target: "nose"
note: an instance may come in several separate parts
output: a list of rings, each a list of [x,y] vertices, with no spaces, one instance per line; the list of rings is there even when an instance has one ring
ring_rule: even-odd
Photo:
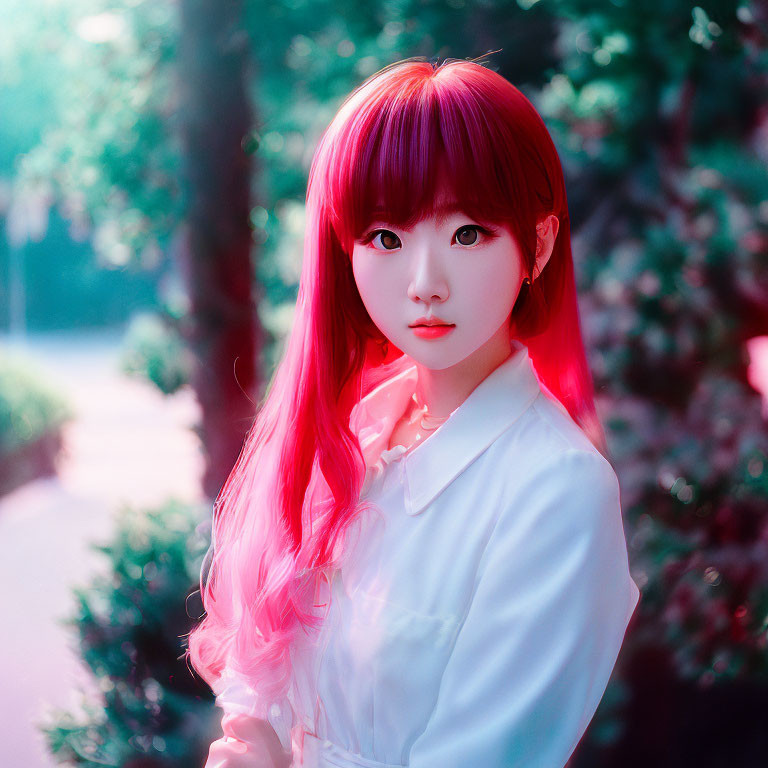
[[[448,285],[441,267],[439,257],[430,247],[425,246],[414,256],[411,277],[408,289],[408,297],[415,302],[423,302],[430,303],[434,301],[443,302],[449,297]]]

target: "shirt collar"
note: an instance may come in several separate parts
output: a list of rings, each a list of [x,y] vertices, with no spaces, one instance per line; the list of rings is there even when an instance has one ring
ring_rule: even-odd
[[[480,382],[464,401],[434,433],[404,456],[405,510],[408,515],[417,515],[509,427],[531,404],[541,390],[525,344],[512,339],[512,355]],[[370,468],[375,464],[386,447],[395,424],[405,411],[408,402],[414,393],[418,376],[415,364],[381,384],[360,401],[353,413],[351,425],[358,435],[366,464]]]

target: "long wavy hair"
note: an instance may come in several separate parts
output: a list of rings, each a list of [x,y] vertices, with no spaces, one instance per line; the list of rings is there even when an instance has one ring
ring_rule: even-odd
[[[354,282],[351,260],[353,242],[363,234],[375,206],[383,204],[388,223],[406,228],[432,213],[441,170],[466,214],[476,221],[507,226],[518,241],[528,275],[535,264],[536,223],[552,212],[560,222],[553,252],[542,274],[529,286],[523,286],[512,311],[509,334],[526,344],[538,379],[548,396],[556,398],[602,453],[606,454],[605,437],[595,411],[592,380],[580,330],[564,178],[557,151],[541,117],[523,93],[501,76],[477,61],[449,59],[438,65],[419,57],[391,64],[370,77],[347,97],[319,142],[310,170],[306,199],[304,257],[292,330],[238,459],[214,505],[210,569],[201,590],[205,614],[189,636],[187,655],[193,666],[212,687],[226,666],[244,678],[268,702],[286,695],[291,676],[290,649],[298,633],[319,630],[325,616],[314,610],[320,584],[342,565],[347,529],[368,506],[359,499],[366,469],[361,448],[350,422],[356,403],[379,382],[413,362],[385,340],[366,311]]]

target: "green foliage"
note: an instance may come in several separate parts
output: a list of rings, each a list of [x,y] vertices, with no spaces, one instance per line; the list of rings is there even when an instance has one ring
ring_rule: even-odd
[[[127,374],[141,376],[154,384],[165,394],[172,394],[188,383],[191,376],[193,361],[192,355],[184,343],[176,327],[176,319],[168,315],[148,314],[134,315],[125,337],[121,360],[121,369]]]
[[[170,2],[112,4],[101,0],[79,0],[54,6],[41,0],[35,0],[16,10],[16,27],[20,38],[13,47],[20,51],[39,50],[41,40],[46,42],[38,57],[50,63],[50,76],[57,89],[41,129],[41,141],[19,159],[17,184],[22,186],[43,182],[50,187],[52,195],[80,229],[93,230],[94,244],[102,264],[123,265],[134,259],[153,267],[183,215],[184,203],[178,182],[179,146],[170,122],[174,107],[175,8]]]
[[[42,373],[35,370],[31,363],[20,356],[4,351],[0,357],[0,458],[37,439],[44,435],[58,430],[65,422],[73,417],[73,410],[64,397],[49,384]]]
[[[135,306],[151,306],[161,256],[179,220],[182,203],[178,194],[176,140],[167,122],[172,111],[172,90],[166,30],[172,30],[172,13],[127,2],[121,12],[108,3],[88,0],[52,4],[46,0],[6,0],[0,32],[0,112],[5,116],[0,127],[0,212],[10,214],[3,235],[9,234],[11,219],[39,222],[22,252],[21,278],[26,286],[26,321],[31,330],[120,323]],[[3,236],[0,241],[0,307],[9,306],[9,254]],[[7,324],[6,312],[0,312],[0,326]],[[65,232],[61,218],[70,222]],[[130,35],[142,34],[141,43]]]
[[[10,176],[13,171],[15,158],[28,151],[40,141],[43,130],[54,118],[57,95],[55,66],[56,56],[44,34],[41,38],[39,16],[30,12],[30,4],[24,0],[3,0],[3,23],[0,27],[0,113],[5,117],[0,123],[0,176]],[[27,44],[34,36],[38,40],[38,45]],[[49,13],[55,18],[56,10],[49,6]]]
[[[7,328],[10,322],[9,309],[12,303],[12,292],[22,291],[26,330],[31,333],[64,329],[113,327],[122,324],[138,309],[148,309],[157,305],[157,270],[149,270],[135,265],[101,265],[96,262],[90,243],[73,241],[66,224],[56,210],[52,210],[42,240],[28,242],[13,256],[5,245],[3,228],[0,222],[0,329]],[[14,257],[19,265],[16,282],[11,279],[11,261]]]
[[[95,576],[89,585],[74,589],[78,609],[65,623],[76,631],[83,659],[92,672],[104,702],[85,704],[85,722],[66,712],[58,712],[54,721],[41,727],[57,762],[89,766],[177,766],[181,768],[203,764],[218,721],[207,684],[195,678],[184,662],[183,640],[201,611],[195,606],[193,618],[186,614],[184,597],[198,583],[200,564],[208,543],[196,526],[207,512],[170,501],[161,508],[143,511],[127,508],[121,511],[111,543],[93,546],[109,558],[110,568],[107,574]]]
[[[638,4],[560,0],[562,67],[543,90],[538,103],[562,150],[564,164],[575,178],[570,199],[577,259],[581,259],[582,313],[602,409],[621,482],[633,573],[642,590],[639,625],[624,653],[661,643],[668,649],[676,675],[708,688],[718,681],[768,679],[768,573],[764,568],[768,518],[768,434],[759,396],[747,383],[745,340],[768,329],[768,173],[762,136],[767,31],[755,3],[712,2],[706,9],[680,1],[665,5],[665,14],[650,14]]]

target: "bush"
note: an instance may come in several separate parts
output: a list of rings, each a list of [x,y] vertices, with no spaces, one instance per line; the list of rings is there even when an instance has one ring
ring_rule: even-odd
[[[56,460],[60,452],[62,443],[61,425],[73,416],[72,409],[52,387],[22,359],[5,356],[0,359],[0,495],[7,494],[20,486],[37,478],[56,473]]]
[[[0,459],[4,459],[12,453],[52,432],[59,430],[63,423],[73,417],[73,410],[55,388],[45,381],[43,375],[35,371],[30,363],[22,358],[5,353],[0,359]]]
[[[154,384],[165,394],[172,394],[185,385],[189,383],[192,369],[192,356],[175,327],[175,319],[158,314],[140,313],[133,318],[126,333],[121,360],[121,369],[128,375],[137,375],[148,380]]]
[[[203,612],[197,591],[200,567],[208,542],[196,520],[206,517],[203,510],[171,502],[156,510],[141,511],[125,508],[120,513],[112,543],[92,547],[110,557],[109,574],[95,576],[87,587],[74,589],[78,607],[74,616],[64,621],[78,633],[80,654],[95,677],[103,699],[86,703],[87,722],[78,722],[72,714],[58,711],[56,723],[40,726],[56,761],[75,765],[136,767],[160,766],[185,768],[204,765],[210,742],[221,735],[211,689],[186,666],[184,639]]]

